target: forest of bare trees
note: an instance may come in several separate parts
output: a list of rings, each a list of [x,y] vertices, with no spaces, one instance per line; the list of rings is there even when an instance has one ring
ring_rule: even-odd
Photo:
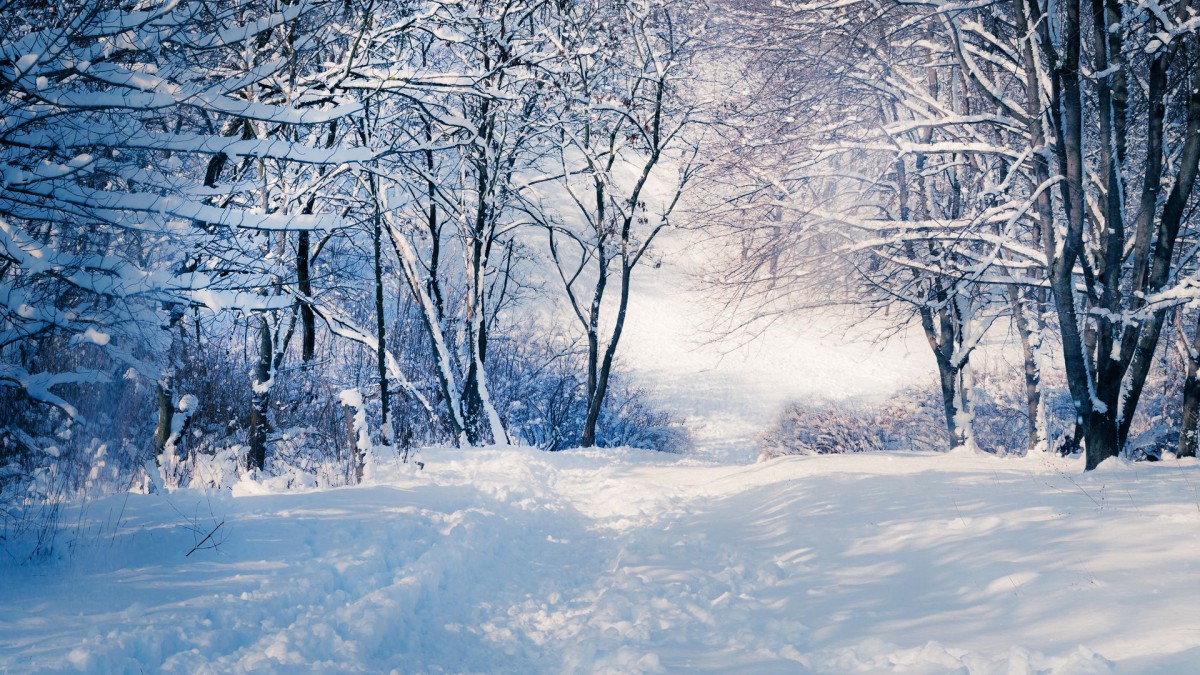
[[[1111,0],[780,3],[760,0],[708,4],[646,0],[294,1],[8,0],[0,12],[0,498],[143,486],[222,485],[241,473],[298,473],[331,485],[361,480],[370,453],[442,445],[528,444],[548,449],[626,445],[678,450],[684,433],[670,414],[653,406],[621,365],[620,346],[636,281],[671,228],[688,228],[726,250],[701,275],[743,329],[840,306],[898,331],[909,324],[923,333],[936,368],[938,447],[992,450],[976,431],[984,395],[971,360],[984,345],[1002,343],[1017,351],[1021,451],[1085,452],[1087,469],[1132,449],[1139,434],[1181,456],[1195,456],[1200,402],[1200,287],[1195,187],[1200,144],[1200,4]]]
[[[727,49],[740,54],[744,74],[770,93],[743,110],[747,123],[733,129],[722,226],[744,244],[731,276],[717,281],[729,298],[763,317],[824,301],[857,305],[921,327],[936,361],[948,446],[973,445],[971,356],[987,336],[1005,330],[1022,352],[1028,449],[1086,450],[1087,469],[1127,450],[1152,379],[1159,408],[1166,406],[1164,435],[1177,437],[1170,450],[1192,457],[1196,451],[1196,231],[1194,187],[1200,150],[1200,42],[1197,35],[1200,8],[1188,2],[1162,4],[1099,0],[1050,4],[1016,0],[984,3],[947,2],[741,3],[729,26]],[[1060,385],[1068,391],[1074,415],[1053,439],[1044,403]],[[831,299],[831,279],[817,262],[836,260],[851,283]]]
[[[78,2],[8,2],[0,9],[3,97],[0,293],[3,297],[0,457],[6,490],[32,482],[72,490],[103,481],[213,482],[220,472],[301,470],[335,483],[360,478],[369,448],[527,443],[545,447],[676,444],[679,430],[624,379],[616,359],[631,276],[680,197],[645,196],[647,184],[674,181],[678,163],[696,155],[682,133],[691,121],[681,91],[691,74],[692,38],[678,7],[631,3],[185,2]],[[584,320],[578,327],[530,318],[537,300],[565,294]],[[539,274],[549,259],[558,262],[562,281]],[[561,209],[569,193],[579,211]]]

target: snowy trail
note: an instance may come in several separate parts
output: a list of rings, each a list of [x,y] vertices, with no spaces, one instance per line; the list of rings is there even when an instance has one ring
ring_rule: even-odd
[[[698,453],[722,462],[745,464],[755,460],[757,437],[769,426],[786,403],[801,398],[880,398],[915,382],[929,380],[935,371],[927,346],[915,343],[916,334],[880,346],[864,337],[878,333],[879,326],[852,327],[843,319],[816,314],[778,319],[765,334],[748,341],[746,334],[722,335],[714,331],[725,311],[695,289],[695,274],[716,264],[721,254],[697,239],[698,233],[671,230],[659,243],[662,265],[638,267],[620,358],[650,387],[654,400],[682,418],[689,428]]]
[[[99,499],[83,514],[67,513],[63,557],[40,567],[0,564],[0,672],[346,672],[667,672],[842,673],[846,672],[1003,673],[1187,672],[1200,654],[1200,591],[1193,579],[1200,555],[1199,463],[1113,466],[1083,478],[1074,464],[950,454],[787,458],[746,467],[634,451],[545,453],[518,449],[427,452],[427,470],[415,474],[395,464],[376,468],[373,485],[336,490],[266,495],[184,492]],[[222,520],[218,547],[184,555],[208,529]]]

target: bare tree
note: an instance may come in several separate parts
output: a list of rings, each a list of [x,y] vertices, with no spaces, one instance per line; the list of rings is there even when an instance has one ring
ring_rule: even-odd
[[[569,306],[579,324],[587,345],[587,412],[580,437],[583,447],[593,447],[626,319],[634,270],[644,259],[658,235],[666,228],[695,170],[697,153],[685,133],[696,120],[697,102],[687,100],[682,90],[690,80],[689,41],[683,14],[670,4],[655,5],[649,10],[623,2],[606,2],[593,5],[567,5],[562,8],[557,42],[564,58],[555,78],[557,116],[547,122],[555,142],[550,177],[529,181],[526,211],[546,230],[549,253]],[[603,335],[602,316],[610,313],[608,335]],[[610,294],[610,279],[618,285]],[[565,193],[567,206],[558,197]]]

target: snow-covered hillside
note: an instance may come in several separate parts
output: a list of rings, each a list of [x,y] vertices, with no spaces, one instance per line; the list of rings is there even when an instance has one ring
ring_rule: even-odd
[[[363,487],[281,494],[278,486],[241,483],[234,493],[193,491],[108,497],[67,513],[58,558],[34,567],[0,561],[0,671],[181,672],[812,672],[1025,673],[1188,672],[1200,654],[1200,588],[1193,582],[1200,553],[1200,466],[1195,461],[1109,466],[1085,476],[1068,460],[999,459],[967,453],[793,457],[744,467],[637,451],[543,453],[524,449],[425,452],[426,469],[383,463]],[[185,555],[219,523],[224,523],[200,549]]]

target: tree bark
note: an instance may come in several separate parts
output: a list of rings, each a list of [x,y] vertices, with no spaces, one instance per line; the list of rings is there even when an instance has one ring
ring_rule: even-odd
[[[1119,443],[1113,410],[1096,396],[1094,376],[1095,365],[1080,323],[1075,294],[1075,266],[1077,262],[1088,263],[1083,257],[1085,214],[1085,176],[1083,134],[1083,97],[1080,68],[1081,46],[1079,0],[1065,3],[1065,15],[1062,21],[1062,54],[1047,54],[1057,65],[1054,70],[1052,101],[1049,105],[1057,138],[1056,147],[1067,228],[1066,238],[1061,242],[1061,253],[1051,258],[1049,274],[1063,342],[1064,369],[1076,412],[1077,424],[1081,426],[1086,445],[1085,469],[1092,470],[1104,460],[1119,453]],[[1050,43],[1043,43],[1043,48],[1051,49]]]
[[[608,391],[614,358],[625,324],[630,294],[631,277],[633,266],[623,259],[621,276],[619,306],[613,329],[598,372],[595,392],[589,404],[580,444],[584,447],[591,447],[595,444],[597,424],[602,410],[603,403]]]
[[[1197,330],[1191,345],[1187,345],[1187,336],[1182,334],[1179,338],[1185,342],[1185,356],[1187,363],[1187,372],[1183,390],[1182,410],[1177,455],[1181,457],[1196,457],[1198,444],[1197,429],[1200,418],[1200,352],[1200,325]]]
[[[173,398],[172,378],[168,375],[156,385],[156,396],[158,411],[158,419],[154,436],[156,458],[162,454],[170,437],[175,409]]]
[[[946,426],[948,447],[953,449],[963,445],[963,439],[958,427],[957,391],[958,377],[958,371],[945,360],[939,357],[937,360],[938,364],[940,389],[942,394],[944,418]]]
[[[376,177],[370,176],[370,182],[374,204],[373,225],[373,246],[374,292],[376,323],[376,357],[377,375],[380,393],[380,425],[382,445],[391,446],[393,437],[390,414],[390,397],[388,375],[386,364],[386,326],[383,269],[382,264],[382,239],[383,235],[377,181]]]
[[[260,352],[254,381],[250,415],[249,448],[247,455],[247,469],[252,470],[261,470],[265,467],[266,443],[269,427],[268,417],[273,356],[274,350],[268,318],[264,315],[260,317],[259,337]]]
[[[311,253],[311,231],[301,230],[298,235],[296,258],[297,289],[302,297],[300,306],[301,342],[301,358],[303,363],[308,364],[314,359],[316,329],[315,312],[311,304],[313,290],[311,271],[312,258]],[[330,149],[335,145],[337,133],[337,120],[329,123],[329,132],[326,139],[325,148]],[[306,201],[301,214],[310,215],[315,212],[316,194],[311,194]],[[325,177],[327,170],[324,165],[318,168],[318,176]]]
[[[306,364],[311,362],[315,355],[315,313],[309,300],[312,296],[312,287],[310,267],[310,241],[311,233],[305,230],[298,233],[296,257],[297,288],[303,298],[300,303],[301,345],[301,359]]]
[[[1031,453],[1045,444],[1045,430],[1041,424],[1042,416],[1040,375],[1030,322],[1018,288],[1011,284],[1009,291],[1015,323],[1021,344],[1024,364],[1024,375],[1026,406],[1026,413],[1028,418],[1026,448],[1027,453]]]

